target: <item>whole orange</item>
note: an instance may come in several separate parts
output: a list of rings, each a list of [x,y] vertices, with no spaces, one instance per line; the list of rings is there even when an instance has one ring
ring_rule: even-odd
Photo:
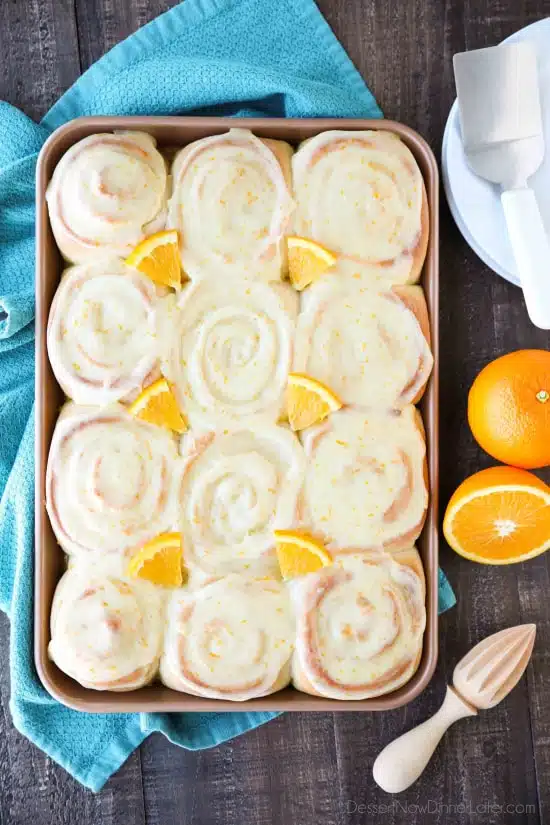
[[[503,463],[523,468],[539,468],[550,464],[550,352],[543,350],[519,350],[492,361],[479,373],[470,390],[468,401],[468,419],[473,435],[482,448],[492,456]]]

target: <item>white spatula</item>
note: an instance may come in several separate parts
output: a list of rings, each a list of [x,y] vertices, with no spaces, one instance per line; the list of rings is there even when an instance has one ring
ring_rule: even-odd
[[[439,711],[428,720],[394,740],[379,754],[373,766],[374,779],[383,790],[392,793],[402,792],[417,780],[425,768],[444,733],[453,723],[462,718],[477,715],[477,711],[492,708],[505,698],[522,676],[532,653],[536,631],[535,624],[525,624],[500,631],[482,640],[457,664],[453,674],[453,687],[448,686],[445,699]]]
[[[455,54],[453,61],[463,144],[468,163],[477,175],[502,187],[501,200],[529,316],[535,325],[550,330],[550,242],[542,220],[534,193],[526,182],[541,164],[544,154],[536,53],[535,47],[527,41]]]

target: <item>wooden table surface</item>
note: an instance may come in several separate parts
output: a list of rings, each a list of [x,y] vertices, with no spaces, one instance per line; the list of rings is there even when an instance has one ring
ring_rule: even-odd
[[[180,822],[189,825],[324,825],[384,822],[426,825],[433,823],[534,823],[550,821],[550,554],[508,569],[479,566],[460,559],[442,543],[441,561],[458,595],[458,606],[440,618],[440,665],[427,691],[407,708],[383,714],[286,714],[258,730],[212,750],[189,754],[157,734],[151,736],[98,795],[87,791],[14,730],[9,713],[8,621],[0,618],[0,641],[4,664],[0,674],[0,825],[173,825]],[[458,51],[492,45],[521,27],[550,14],[550,0],[319,0],[320,8],[380,102],[385,114],[418,129],[439,156],[444,124],[453,99],[452,54]],[[519,290],[492,274],[464,244],[443,202],[441,216],[441,504],[465,476],[491,463],[472,440],[465,418],[467,388],[486,361],[519,347],[549,347],[549,337],[529,324]],[[80,73],[117,42],[173,4],[170,0],[0,0],[0,95],[38,120]],[[373,760],[384,744],[437,709],[456,661],[478,640],[504,626],[536,621],[538,630],[535,652],[525,678],[501,706],[454,727],[419,783],[396,799],[377,789],[371,774]]]

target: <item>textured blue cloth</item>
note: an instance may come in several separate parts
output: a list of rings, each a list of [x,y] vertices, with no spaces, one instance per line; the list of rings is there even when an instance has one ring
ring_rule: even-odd
[[[172,742],[192,750],[216,745],[277,715],[270,713],[248,713],[96,715],[81,713],[60,706],[41,686],[33,665],[32,633],[34,418],[33,412],[34,220],[34,181],[37,152],[53,129],[81,115],[180,114],[377,117],[381,114],[370,92],[311,0],[187,0],[118,45],[79,79],[37,126],[10,105],[0,102],[0,515],[0,607],[11,617],[11,710],[15,726],[87,787],[97,791],[151,731],[162,731]],[[451,588],[443,577],[440,595],[442,610],[455,603]]]

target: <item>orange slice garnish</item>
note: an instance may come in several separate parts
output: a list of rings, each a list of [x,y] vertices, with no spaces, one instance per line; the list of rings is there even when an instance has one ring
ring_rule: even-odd
[[[181,412],[173,392],[167,380],[161,378],[145,388],[129,407],[129,412],[136,417],[147,422],[168,428],[178,433],[184,433],[188,428],[187,421]]]
[[[178,231],[173,229],[159,232],[148,237],[139,244],[126,259],[125,263],[146,275],[154,282],[160,285],[167,286],[177,289],[181,288],[182,279],[182,271],[179,250]]]
[[[282,577],[286,580],[311,573],[331,564],[333,559],[322,543],[309,534],[300,531],[288,530],[276,530],[275,534],[277,556]]]
[[[444,533],[448,543],[455,551],[466,558],[480,563],[504,565],[523,561],[538,555],[550,548],[550,488],[533,474],[516,468],[503,466],[490,468],[474,474],[460,485],[449,502],[443,524]]]
[[[343,402],[326,385],[307,375],[296,373],[291,373],[288,378],[287,393],[287,409],[288,419],[292,430],[298,431],[306,428],[325,419],[330,413],[338,410],[343,406]]]
[[[289,280],[296,290],[301,291],[315,281],[336,264],[337,259],[335,255],[323,246],[309,239],[296,236],[288,236],[287,242]]]
[[[183,557],[181,535],[180,533],[162,533],[151,541],[143,545],[132,558],[127,568],[127,574],[131,577],[144,579],[161,586],[168,587],[179,587],[183,584],[182,561]]]

